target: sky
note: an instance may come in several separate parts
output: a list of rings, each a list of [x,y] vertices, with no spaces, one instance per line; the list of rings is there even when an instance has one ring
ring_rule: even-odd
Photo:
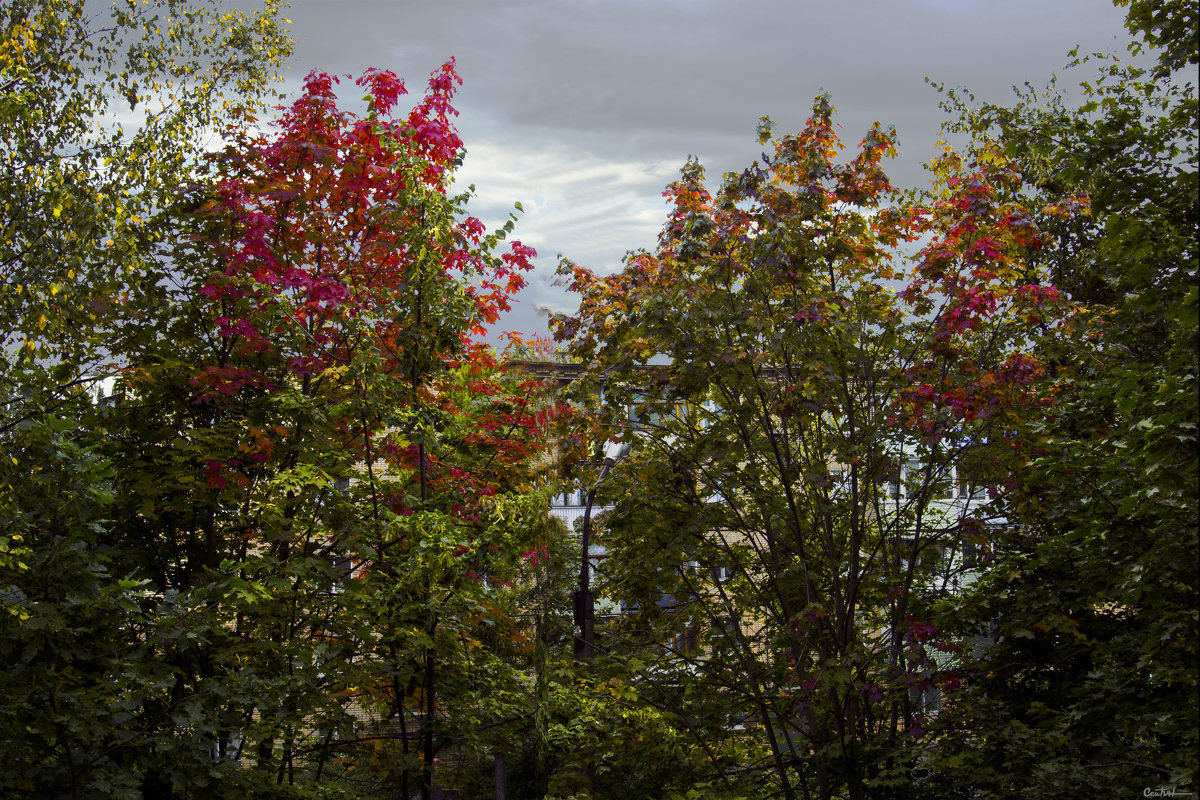
[[[1005,103],[1017,84],[1043,86],[1055,73],[1064,87],[1079,82],[1066,67],[1073,46],[1084,52],[1124,50],[1123,10],[1100,0],[535,0],[294,0],[285,12],[296,48],[284,74],[284,93],[293,98],[310,69],[356,76],[369,67],[392,69],[419,98],[429,74],[452,55],[464,82],[456,98],[457,125],[468,152],[457,183],[477,186],[470,213],[494,226],[522,203],[515,238],[538,249],[537,267],[502,327],[529,335],[546,331],[543,309],[571,311],[575,303],[553,280],[559,254],[602,273],[619,270],[625,252],[652,247],[667,211],[662,191],[690,155],[700,157],[713,190],[725,171],[740,170],[760,155],[754,132],[760,116],[772,117],[778,134],[800,130],[817,93],[830,92],[844,141],[853,148],[875,119],[898,130],[901,154],[887,169],[897,187],[928,185],[922,165],[932,154],[946,115],[938,109],[939,95],[925,79],[971,90],[978,98]],[[347,81],[349,97],[360,93]]]

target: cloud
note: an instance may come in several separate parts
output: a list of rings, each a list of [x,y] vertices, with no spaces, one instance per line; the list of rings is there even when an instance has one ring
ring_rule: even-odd
[[[667,212],[662,190],[677,174],[680,164],[667,160],[609,159],[568,143],[545,138],[541,141],[481,141],[468,145],[465,163],[456,177],[456,190],[475,183],[476,191],[468,206],[471,212],[492,228],[504,223],[517,201],[522,205],[513,237],[539,250],[534,273],[514,312],[504,320],[505,327],[529,333],[544,333],[545,322],[536,309],[544,307],[557,312],[570,311],[574,304],[553,281],[559,255],[603,273],[618,270],[627,250],[652,247]]]
[[[310,68],[357,75],[368,66],[394,69],[419,96],[427,75],[453,54],[466,83],[456,99],[459,129],[469,151],[461,180],[478,186],[473,211],[487,222],[503,221],[517,199],[526,206],[516,236],[539,249],[538,273],[525,303],[570,303],[546,284],[558,252],[601,271],[616,269],[627,250],[651,246],[666,211],[660,193],[690,153],[699,156],[714,183],[727,170],[740,169],[760,155],[753,136],[758,117],[771,115],[781,133],[800,129],[819,90],[831,92],[842,137],[852,148],[874,120],[897,126],[902,158],[887,167],[894,183],[905,187],[927,183],[921,165],[931,155],[945,116],[924,77],[973,90],[979,98],[1005,102],[1012,85],[1043,84],[1068,61],[1067,51],[1077,44],[1085,51],[1111,49],[1124,40],[1123,10],[1095,0],[1008,0],[999,3],[980,0],[805,0],[437,0],[345,0],[339,3],[297,0],[289,9],[297,45],[288,83],[292,94]]]
[[[491,226],[502,223],[517,201],[525,210],[519,216],[516,237],[538,249],[540,268],[552,267],[557,253],[600,270],[616,270],[626,249],[651,246],[666,212],[661,191],[677,172],[679,165],[668,161],[612,160],[562,142],[482,142],[468,146],[466,160],[456,179],[456,186],[477,185],[471,205],[474,213]]]

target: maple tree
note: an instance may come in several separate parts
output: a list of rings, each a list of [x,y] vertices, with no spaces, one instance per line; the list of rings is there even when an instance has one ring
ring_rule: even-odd
[[[8,697],[0,730],[12,758],[2,778],[5,793],[17,795],[117,795],[138,793],[141,770],[167,754],[157,732],[131,722],[131,711],[164,675],[144,667],[138,647],[124,647],[133,631],[145,632],[144,595],[101,532],[111,524],[113,465],[103,452],[111,435],[85,388],[111,369],[110,333],[136,314],[126,294],[141,284],[169,225],[159,216],[201,151],[210,126],[219,125],[234,108],[256,105],[268,93],[275,69],[291,49],[272,2],[257,12],[230,12],[215,3],[120,4],[108,10],[72,0],[5,3],[0,12],[0,184],[4,234],[0,238],[0,434],[4,443],[0,496],[4,692]],[[208,769],[204,743],[196,742],[191,767]],[[122,128],[113,121],[121,112],[131,121]]]
[[[331,76],[310,74],[304,95],[283,113],[278,136],[236,142],[213,161],[214,176],[192,201],[203,230],[173,259],[194,277],[181,296],[201,313],[168,339],[173,349],[192,341],[193,352],[138,352],[124,378],[147,404],[163,389],[192,398],[192,470],[174,479],[194,482],[197,467],[214,499],[205,535],[205,565],[232,578],[233,609],[247,593],[270,599],[266,612],[237,611],[242,641],[270,642],[257,662],[264,687],[284,678],[273,664],[304,664],[304,679],[286,693],[257,690],[238,695],[243,716],[238,753],[255,752],[254,770],[281,782],[316,780],[336,772],[346,780],[372,778],[404,795],[433,792],[436,752],[449,741],[470,741],[470,722],[489,712],[479,680],[515,680],[511,670],[479,648],[478,628],[492,619],[496,593],[517,569],[531,532],[545,528],[545,501],[533,484],[533,468],[548,408],[538,406],[531,382],[506,378],[472,335],[507,306],[507,296],[521,287],[532,251],[514,240],[501,255],[492,254],[512,224],[489,236],[478,221],[461,213],[467,197],[448,192],[461,145],[452,125],[451,98],[459,80],[450,61],[431,77],[428,92],[403,119],[392,115],[403,86],[392,73],[370,70],[357,82],[369,92],[369,112],[363,119],[338,109]],[[136,480],[165,482],[143,463]],[[145,415],[140,403],[126,402],[122,412]],[[338,579],[335,562],[354,573]]]
[[[505,623],[511,585],[528,565],[522,556],[556,535],[535,467],[554,404],[540,400],[536,383],[506,374],[476,337],[522,286],[533,250],[506,238],[513,223],[488,234],[449,187],[462,154],[451,99],[460,81],[450,60],[409,111],[397,110],[404,86],[393,73],[370,69],[359,81],[370,107],[364,118],[338,109],[334,77],[314,72],[269,134],[252,133],[252,106],[231,104],[224,119],[184,104],[168,127],[198,138],[208,123],[220,121],[227,147],[203,159],[172,152],[176,171],[154,173],[172,140],[152,125],[109,158],[146,159],[148,174],[114,187],[126,203],[106,245],[85,244],[92,284],[49,283],[26,295],[24,377],[11,368],[4,377],[30,389],[4,429],[15,459],[6,465],[5,686],[21,688],[3,731],[14,747],[10,789],[80,796],[173,796],[203,788],[238,796],[289,796],[333,785],[361,792],[433,793],[437,752],[450,743],[467,748],[506,715],[520,717],[522,680],[480,632]],[[119,401],[94,402],[83,387],[99,356],[118,370]],[[71,231],[30,235],[37,245],[69,247],[81,237]],[[53,19],[58,7],[18,24],[13,41]],[[35,315],[42,301],[76,304],[67,313]],[[177,35],[191,35],[198,16],[181,12]],[[89,321],[83,339],[71,316],[76,311]],[[137,12],[120,24],[149,22]],[[29,375],[45,372],[38,390]]]
[[[597,398],[602,383],[606,403],[595,410],[604,433],[630,441],[634,449],[608,495],[616,507],[605,519],[612,594],[638,608],[609,645],[614,652],[676,642],[641,680],[708,751],[709,767],[730,791],[761,791],[789,797],[886,796],[911,783],[927,753],[925,697],[958,681],[934,651],[957,646],[937,635],[933,606],[963,581],[968,553],[986,546],[984,501],[959,486],[997,483],[994,462],[1023,407],[1040,402],[1042,365],[1021,349],[1030,319],[1051,325],[1057,317],[1055,290],[1040,285],[1028,254],[1040,241],[1019,197],[1019,179],[1004,154],[989,149],[971,162],[948,150],[933,164],[940,191],[930,203],[898,205],[880,162],[895,150],[892,134],[876,125],[851,161],[840,163],[829,98],[819,97],[804,131],[775,139],[767,120],[759,128],[763,162],[726,178],[715,197],[703,187],[701,166],[691,161],[668,193],[673,206],[656,251],[633,254],[622,272],[604,279],[569,263],[562,270],[582,297],[579,315],[555,320],[559,335],[587,368],[579,396]],[[919,236],[931,239],[906,270],[896,250]],[[730,714],[761,724],[762,737],[729,732]]]
[[[1196,485],[1195,88],[1176,73],[1196,57],[1179,36],[1194,10],[1134,3],[1128,23],[1160,56],[1152,69],[1110,63],[1074,112],[1055,95],[1029,94],[1016,107],[967,105],[950,93],[966,149],[943,147],[932,161],[933,191],[896,196],[878,165],[891,140],[877,128],[864,139],[857,158],[840,165],[827,103],[819,99],[806,129],[709,194],[693,161],[667,193],[674,207],[655,252],[632,254],[623,272],[603,278],[567,262],[560,271],[580,295],[580,311],[556,320],[558,335],[588,369],[577,390],[605,435],[629,439],[634,450],[606,495],[616,508],[605,519],[610,594],[635,609],[607,631],[608,670],[631,664],[643,702],[665,709],[707,762],[713,796],[759,792],[788,796],[913,797],[967,791],[993,796],[1194,782],[1195,613]],[[762,729],[733,727],[730,714]]]
[[[968,104],[949,96],[957,128],[977,139],[993,137],[1022,161],[1047,245],[1039,260],[1078,307],[1066,336],[1033,328],[1030,347],[1053,371],[1055,403],[1050,413],[1025,415],[1017,434],[1027,446],[1015,454],[999,509],[1012,523],[989,570],[946,619],[962,635],[991,630],[995,643],[964,663],[964,693],[944,722],[950,732],[938,762],[956,785],[972,786],[977,795],[1047,797],[1066,791],[1138,793],[1159,785],[1196,789],[1196,731],[1200,710],[1194,654],[1197,646],[1197,476],[1196,88],[1195,8],[1185,4],[1132,2],[1127,20],[1135,56],[1143,50],[1155,60],[1127,63],[1108,55],[1076,56],[1076,70],[1088,69],[1077,108],[1055,89],[1023,92],[1014,105]]]

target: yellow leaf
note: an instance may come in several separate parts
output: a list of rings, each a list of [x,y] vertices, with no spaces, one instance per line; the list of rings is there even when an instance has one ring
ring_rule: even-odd
[[[53,208],[53,217],[57,218],[61,217],[62,210],[62,206],[60,205]]]

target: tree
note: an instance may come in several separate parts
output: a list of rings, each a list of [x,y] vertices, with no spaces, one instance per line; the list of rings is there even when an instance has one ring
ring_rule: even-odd
[[[75,796],[176,797],[201,789],[222,796],[309,796],[334,791],[431,795],[438,749],[472,745],[519,702],[520,677],[480,632],[503,622],[508,590],[535,538],[550,536],[536,471],[544,421],[554,413],[527,380],[505,374],[472,335],[505,308],[533,252],[517,242],[498,252],[511,223],[489,235],[448,189],[461,153],[450,100],[459,81],[451,60],[432,76],[428,93],[403,117],[394,110],[404,85],[391,73],[371,69],[360,80],[370,107],[365,119],[338,109],[332,78],[315,72],[270,135],[251,135],[249,109],[238,109],[226,128],[227,148],[204,160],[179,157],[169,193],[152,169],[126,188],[144,214],[125,251],[95,245],[96,341],[74,334],[70,318],[29,326],[25,375],[5,377],[28,389],[6,432],[16,460],[7,470],[6,523],[4,685],[19,702],[4,718],[3,737],[14,745],[11,791]],[[119,372],[120,401],[93,403],[78,385],[99,348]],[[39,369],[68,380],[32,384]],[[176,124],[199,126],[209,118],[183,115]]]
[[[3,293],[5,396],[11,396],[19,376],[45,362],[70,363],[89,373],[104,361],[108,328],[120,315],[123,293],[139,283],[142,266],[153,259],[154,242],[164,235],[156,216],[189,171],[207,136],[230,119],[230,111],[260,103],[290,45],[280,28],[275,3],[258,13],[225,12],[219,5],[170,2],[160,6],[117,2],[106,16],[73,0],[5,3],[0,51],[0,113],[5,161],[1,174],[5,233],[0,258]],[[128,129],[115,121],[123,115],[134,120]]]
[[[964,663],[966,691],[945,721],[950,736],[940,762],[956,784],[974,786],[977,796],[1051,796],[1062,791],[1133,794],[1161,784],[1196,789],[1198,703],[1195,655],[1197,644],[1197,256],[1196,89],[1185,70],[1197,64],[1195,8],[1187,4],[1134,2],[1126,24],[1157,59],[1146,68],[1101,55],[1076,59],[1076,67],[1099,63],[1083,83],[1083,105],[1073,109],[1055,89],[1021,94],[1016,105],[968,105],[951,97],[958,128],[977,138],[994,137],[1022,161],[1048,242],[1041,262],[1079,309],[1068,331],[1031,331],[1036,354],[1055,369],[1053,412],[1029,417],[1017,435],[1024,445],[998,507],[1013,525],[997,543],[995,563],[957,606],[956,630],[966,634],[991,631],[994,642]]]
[[[961,584],[970,552],[987,546],[984,504],[969,487],[992,484],[1022,405],[1039,402],[1041,366],[1022,350],[1031,324],[1053,321],[1054,293],[1036,286],[1037,271],[1027,255],[1040,242],[1019,199],[1019,181],[1004,153],[989,149],[970,161],[947,149],[933,164],[940,193],[923,205],[899,205],[880,164],[894,149],[893,134],[875,125],[849,163],[840,164],[829,99],[819,96],[803,132],[774,140],[765,119],[758,138],[774,147],[744,173],[728,175],[715,198],[704,189],[700,165],[691,161],[667,193],[674,205],[655,252],[631,255],[623,272],[602,279],[571,263],[561,268],[581,298],[580,314],[555,320],[557,333],[587,367],[578,396],[606,399],[595,411],[603,432],[634,445],[609,496],[616,506],[605,521],[613,595],[636,608],[606,645],[612,655],[661,653],[639,678],[645,693],[691,736],[721,790],[799,797],[913,797],[929,751],[927,709],[935,691],[958,682],[935,649],[954,650],[930,619],[936,604]],[[931,239],[906,269],[898,264],[903,245],[924,235]]]
[[[3,777],[6,792],[23,795],[127,795],[140,792],[141,775],[155,760],[161,742],[132,719],[143,697],[159,690],[162,673],[146,666],[139,647],[124,647],[134,630],[146,631],[140,582],[112,560],[112,548],[98,535],[111,522],[113,465],[102,451],[106,443],[104,416],[83,388],[110,362],[108,334],[130,316],[126,293],[141,284],[165,226],[155,219],[197,157],[208,127],[220,124],[231,108],[259,103],[289,46],[272,5],[257,14],[223,12],[219,6],[120,4],[104,15],[77,2],[6,3],[0,14],[0,136],[4,234],[0,239],[0,360],[1,432],[4,442],[0,500],[4,643],[4,688],[10,700],[3,718],[3,737],[14,757]],[[115,125],[114,115],[126,107],[137,122],[127,130]]]

